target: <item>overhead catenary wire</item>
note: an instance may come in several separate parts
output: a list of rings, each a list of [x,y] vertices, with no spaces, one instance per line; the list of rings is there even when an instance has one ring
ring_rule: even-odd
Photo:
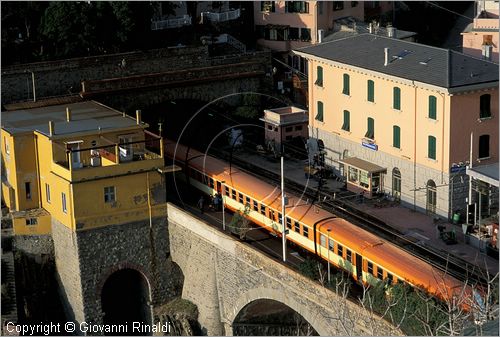
[[[469,17],[465,15],[461,14],[446,8],[438,5],[432,2],[428,1],[427,3],[438,8],[442,9],[458,16],[460,16],[470,20],[473,21],[474,18]]]

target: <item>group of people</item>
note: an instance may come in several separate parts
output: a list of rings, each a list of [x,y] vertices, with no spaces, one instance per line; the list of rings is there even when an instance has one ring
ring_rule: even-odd
[[[216,194],[210,197],[211,198],[211,202],[209,206],[213,208],[213,210],[218,211],[222,210],[222,196],[220,193],[216,193]],[[203,215],[205,202],[204,196],[201,196],[197,204],[198,208]]]

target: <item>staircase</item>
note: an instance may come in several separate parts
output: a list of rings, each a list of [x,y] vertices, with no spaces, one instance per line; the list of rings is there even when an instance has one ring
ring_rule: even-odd
[[[10,322],[17,323],[18,317],[16,299],[15,277],[14,268],[14,259],[13,252],[11,251],[6,252],[2,250],[1,265],[1,275],[2,295],[1,299],[2,315],[2,323],[6,322]]]

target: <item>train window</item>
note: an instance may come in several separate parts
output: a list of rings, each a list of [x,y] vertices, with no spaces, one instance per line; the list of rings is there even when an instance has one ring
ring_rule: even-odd
[[[372,263],[368,261],[367,264],[367,269],[368,273],[373,275],[373,263]]]
[[[339,244],[337,244],[337,253],[341,258],[343,255],[343,246]]]
[[[392,274],[391,273],[387,272],[387,279],[390,285],[391,284],[394,282],[394,278]]]
[[[350,262],[352,262],[351,255],[352,255],[351,250],[347,249],[346,250],[346,260]]]
[[[226,196],[230,196],[230,190],[228,186],[225,186],[225,194]]]
[[[294,231],[298,233],[300,232],[300,225],[298,221],[295,221],[294,224]]]
[[[246,202],[246,204],[250,205],[250,197],[246,196],[245,198]]]
[[[240,204],[243,204],[243,194],[239,193],[238,194],[238,199]]]
[[[258,202],[255,200],[253,200],[253,209],[254,211],[258,211]]]
[[[320,236],[320,245],[324,247],[326,247],[326,238],[322,233]]]
[[[308,238],[309,236],[309,228],[307,226],[303,226],[303,236]]]
[[[209,187],[214,188],[214,180],[211,178],[209,178]]]
[[[288,229],[292,229],[291,219],[288,217],[286,217],[286,226]]]
[[[379,266],[377,266],[377,278],[381,280],[383,279],[383,269]]]
[[[236,192],[233,188],[232,193],[232,199],[236,200]]]
[[[265,216],[266,214],[266,208],[265,206],[261,204],[260,209],[261,214]]]
[[[282,214],[280,213],[278,213],[278,220],[281,225],[282,223]]]
[[[333,252],[334,252],[334,242],[331,238],[329,241],[329,250]]]

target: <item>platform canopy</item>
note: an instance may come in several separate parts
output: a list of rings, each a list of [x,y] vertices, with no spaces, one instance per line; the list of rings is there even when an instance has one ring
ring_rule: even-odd
[[[467,167],[466,172],[469,176],[494,186],[499,187],[499,165],[497,162],[492,164],[479,166],[471,168]]]
[[[372,163],[356,157],[351,157],[340,160],[339,159],[339,163],[354,167],[372,174],[375,173],[386,173],[387,169]]]

